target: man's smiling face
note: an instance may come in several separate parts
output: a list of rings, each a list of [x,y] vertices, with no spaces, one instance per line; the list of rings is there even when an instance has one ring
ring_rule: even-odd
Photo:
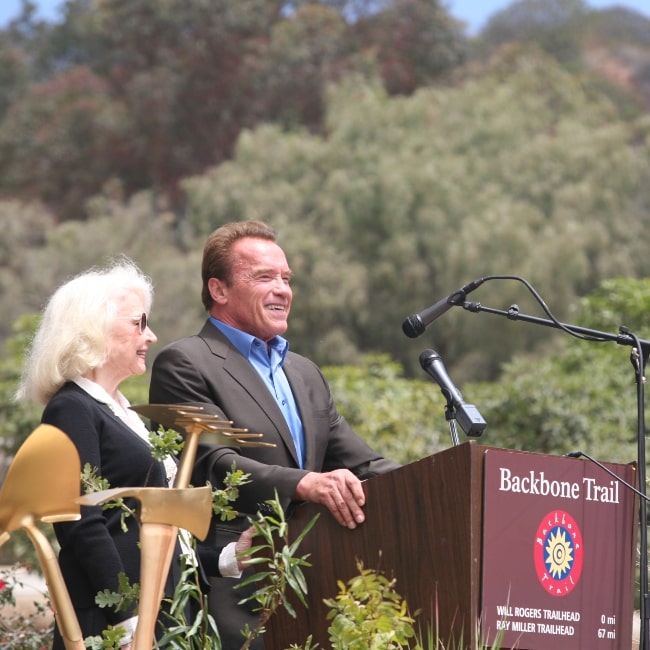
[[[235,241],[231,252],[233,263],[230,283],[215,279],[211,279],[210,290],[215,303],[211,311],[212,315],[229,325],[267,341],[287,330],[288,320],[292,299],[292,290],[290,284],[292,274],[283,251],[275,242],[259,238],[245,237]]]

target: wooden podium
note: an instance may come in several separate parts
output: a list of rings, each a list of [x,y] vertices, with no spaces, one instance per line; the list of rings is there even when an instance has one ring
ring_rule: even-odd
[[[631,647],[632,617],[638,500],[634,493],[593,462],[482,446],[470,441],[364,482],[366,522],[354,530],[344,529],[323,507],[305,503],[297,507],[289,519],[292,535],[297,535],[317,512],[321,516],[300,547],[299,555],[308,554],[312,567],[306,569],[308,610],[294,600],[298,618],[294,619],[281,609],[270,619],[264,638],[265,650],[285,650],[293,643],[303,645],[310,633],[323,649],[329,647],[327,609],[322,601],[338,594],[337,581],[347,581],[358,574],[357,561],[396,580],[395,590],[406,600],[412,614],[419,610],[415,625],[425,634],[430,627],[449,650],[473,649],[499,641],[500,647],[534,650],[612,650]],[[622,480],[635,485],[635,466],[604,464]]]

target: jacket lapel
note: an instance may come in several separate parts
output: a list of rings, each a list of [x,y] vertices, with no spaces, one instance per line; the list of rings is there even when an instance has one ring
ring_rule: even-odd
[[[298,466],[298,460],[291,432],[279,407],[255,369],[214,325],[208,320],[199,334],[205,341],[214,356],[220,357],[223,371],[229,375],[233,381],[239,384],[244,391],[248,393],[267,417],[271,426],[275,429],[284,442]],[[295,392],[295,386],[290,381],[292,388]]]

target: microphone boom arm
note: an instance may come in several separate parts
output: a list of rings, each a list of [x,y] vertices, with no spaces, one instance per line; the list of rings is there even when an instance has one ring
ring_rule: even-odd
[[[630,335],[628,328],[621,327],[617,334],[597,330],[570,324],[563,323],[526,314],[520,312],[516,304],[511,306],[507,311],[484,306],[479,302],[465,302],[456,304],[464,309],[473,313],[483,312],[503,316],[512,321],[522,321],[566,331],[573,334],[579,334],[587,336],[589,340],[597,342],[611,341],[621,345],[636,346],[638,341],[642,347],[644,360],[648,358],[648,351],[650,351],[650,342]]]

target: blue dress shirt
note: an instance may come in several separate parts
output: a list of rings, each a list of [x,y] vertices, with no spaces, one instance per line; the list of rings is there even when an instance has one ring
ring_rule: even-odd
[[[262,379],[281,410],[291,432],[299,461],[299,467],[304,468],[305,455],[303,426],[297,405],[282,366],[290,345],[287,340],[280,336],[276,336],[267,343],[256,337],[226,324],[211,316],[210,320],[252,365]]]

